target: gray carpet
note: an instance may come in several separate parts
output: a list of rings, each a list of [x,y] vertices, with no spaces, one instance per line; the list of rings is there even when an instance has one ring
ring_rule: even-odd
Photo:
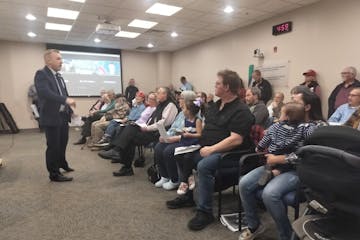
[[[218,221],[201,232],[192,232],[188,230],[186,225],[188,221],[194,214],[194,209],[168,210],[164,202],[175,197],[176,193],[156,188],[146,180],[146,172],[144,168],[135,168],[135,176],[118,178],[112,177],[112,171],[118,170],[120,166],[99,158],[95,152],[72,145],[79,135],[75,130],[71,130],[67,154],[67,158],[70,164],[76,171],[68,175],[74,176],[74,181],[69,183],[54,183],[49,181],[44,159],[45,139],[43,134],[36,132],[24,132],[14,135],[0,135],[0,152],[6,165],[0,169],[0,240],[40,240],[51,239],[55,240],[104,239],[174,239],[238,239],[238,233],[232,233],[221,225]],[[263,214],[264,222],[268,229],[261,239],[277,239],[274,225],[267,214]],[[236,199],[229,190],[225,197],[225,207],[227,211],[236,210]],[[147,164],[150,164],[152,153],[147,151]],[[12,148],[4,153],[11,145],[13,139],[14,144]]]

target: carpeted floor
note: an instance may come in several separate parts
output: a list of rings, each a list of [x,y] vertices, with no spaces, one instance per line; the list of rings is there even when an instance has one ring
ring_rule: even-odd
[[[45,139],[43,133],[33,132],[24,132],[14,135],[0,135],[0,152],[6,165],[0,169],[0,240],[50,240],[123,239],[170,239],[174,240],[179,239],[238,239],[238,233],[232,233],[218,222],[199,232],[192,232],[188,230],[186,225],[188,221],[194,214],[194,209],[168,210],[164,202],[175,197],[176,193],[156,188],[146,180],[146,168],[135,168],[135,176],[118,178],[112,177],[112,171],[118,170],[120,166],[99,158],[96,153],[71,144],[79,137],[79,133],[72,129],[70,133],[70,137],[67,154],[67,158],[70,164],[76,171],[68,175],[74,176],[74,181],[69,183],[54,183],[49,181],[44,159]],[[265,213],[264,218],[264,223],[268,228],[261,239],[276,239],[276,233],[274,225]],[[236,199],[230,191],[226,195],[225,208],[230,212],[236,209]],[[152,153],[147,151],[147,165],[152,161]],[[7,150],[13,143],[12,149]]]

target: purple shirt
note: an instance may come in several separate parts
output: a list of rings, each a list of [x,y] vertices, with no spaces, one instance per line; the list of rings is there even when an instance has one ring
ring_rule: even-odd
[[[157,106],[153,107],[148,106],[148,108],[147,106],[143,112],[142,111],[140,118],[134,123],[141,124],[146,124],[148,120],[156,108],[156,107]]]

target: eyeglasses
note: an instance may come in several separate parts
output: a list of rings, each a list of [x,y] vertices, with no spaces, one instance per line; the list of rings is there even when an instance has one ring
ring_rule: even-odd
[[[351,72],[341,72],[341,75],[351,74]]]

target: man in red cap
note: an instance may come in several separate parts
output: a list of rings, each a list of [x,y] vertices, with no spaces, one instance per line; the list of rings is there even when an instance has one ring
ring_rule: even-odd
[[[311,69],[310,69],[303,73],[303,75],[305,78],[303,83],[299,85],[301,85],[306,86],[320,98],[321,98],[321,92],[320,87],[317,81],[316,76],[317,75],[315,71]]]

